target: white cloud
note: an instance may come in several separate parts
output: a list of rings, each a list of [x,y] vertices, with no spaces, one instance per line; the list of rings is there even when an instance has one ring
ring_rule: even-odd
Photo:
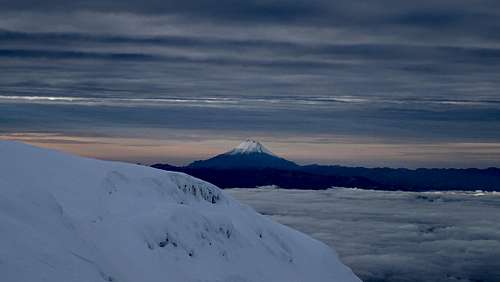
[[[324,191],[310,191],[271,189],[232,189],[228,192],[238,199],[252,206],[258,211],[270,216],[280,222],[300,230],[335,247],[343,261],[348,265],[365,281],[500,281],[500,225],[497,218],[500,211],[500,193],[463,193],[459,192],[427,193],[389,192],[346,189],[340,189]]]

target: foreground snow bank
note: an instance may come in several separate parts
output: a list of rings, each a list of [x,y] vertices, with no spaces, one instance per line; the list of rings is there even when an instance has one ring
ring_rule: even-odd
[[[351,271],[339,261],[334,251],[322,243],[294,230],[273,222],[238,202],[213,185],[180,173],[167,172],[142,166],[82,158],[14,142],[0,141],[0,277],[3,282],[32,281],[71,282],[114,281],[118,282],[181,281],[359,281]]]

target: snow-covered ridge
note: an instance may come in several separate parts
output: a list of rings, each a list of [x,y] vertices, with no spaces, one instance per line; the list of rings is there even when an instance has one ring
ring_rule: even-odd
[[[334,251],[324,244],[298,232],[274,222],[235,200],[213,185],[180,173],[167,172],[137,165],[88,159],[8,141],[0,141],[0,275],[2,282],[35,281],[67,282],[112,281],[116,282],[197,281],[274,281],[359,281],[352,272],[339,261]]]
[[[248,139],[247,139],[232,150],[226,153],[231,155],[238,154],[245,154],[258,153],[262,153],[272,155],[274,156],[274,154],[260,143],[260,142],[254,140]]]

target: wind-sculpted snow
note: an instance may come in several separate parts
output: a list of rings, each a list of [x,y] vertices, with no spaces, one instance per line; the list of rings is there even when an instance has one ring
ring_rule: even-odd
[[[247,206],[242,205],[213,185],[180,173],[173,173],[135,165],[82,158],[12,142],[0,142],[0,277],[2,282],[33,281],[69,282],[74,281],[90,282],[97,281],[131,282],[180,281],[343,281],[360,281],[338,259],[334,251],[322,243],[260,215]]]

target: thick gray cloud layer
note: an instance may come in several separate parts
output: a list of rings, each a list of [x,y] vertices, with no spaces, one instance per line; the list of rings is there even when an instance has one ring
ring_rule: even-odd
[[[223,131],[226,137],[246,130],[244,135],[275,136],[337,136],[394,142],[498,143],[500,139],[500,97],[498,93],[500,66],[500,6],[497,1],[420,1],[416,4],[405,1],[226,1],[181,1],[1,1],[0,22],[0,132],[41,132],[99,134],[117,126],[125,136],[145,127],[157,132],[180,129]],[[492,165],[464,160],[457,166]]]
[[[500,211],[500,194],[490,194],[451,192],[445,193],[423,193],[393,192],[341,189],[321,191],[280,190],[272,189],[228,189],[230,194],[276,220],[313,236],[334,247],[344,263],[351,267],[356,274],[366,282],[381,281],[430,281],[500,281],[500,226],[497,222],[497,215]]]

